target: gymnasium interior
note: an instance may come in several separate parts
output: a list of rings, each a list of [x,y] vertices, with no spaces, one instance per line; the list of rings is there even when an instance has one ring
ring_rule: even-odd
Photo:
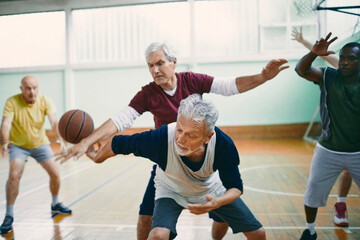
[[[195,72],[217,77],[235,77],[259,74],[271,59],[287,59],[289,68],[280,72],[276,77],[249,91],[229,97],[213,94],[204,94],[203,98],[214,103],[220,113],[217,126],[232,138],[238,150],[240,158],[239,168],[244,185],[242,199],[265,228],[267,239],[299,239],[306,225],[303,198],[314,149],[321,132],[321,123],[319,113],[320,90],[318,86],[295,73],[295,65],[309,50],[291,36],[295,30],[301,30],[304,38],[313,44],[330,33],[338,38],[328,48],[336,54],[348,42],[360,42],[360,3],[356,0],[135,0],[0,0],[0,116],[2,120],[4,106],[8,98],[20,92],[20,80],[27,75],[35,76],[39,82],[39,93],[51,97],[55,105],[58,119],[66,112],[73,109],[83,110],[91,116],[96,128],[126,107],[141,87],[153,81],[144,54],[146,47],[153,42],[170,42],[177,51],[176,72]],[[0,239],[73,240],[135,240],[139,207],[153,166],[151,160],[131,155],[116,155],[102,164],[96,164],[84,155],[78,160],[70,160],[60,165],[61,179],[60,200],[73,211],[70,216],[52,215],[50,211],[51,196],[49,192],[48,176],[35,160],[30,159],[26,164],[14,210],[15,217],[12,232],[1,235]],[[319,208],[315,227],[319,239],[350,240],[360,239],[360,191],[354,180],[347,198],[349,227],[338,227],[333,224],[334,206],[336,202],[338,182],[333,186],[326,207]],[[194,240],[211,239],[211,219],[206,215],[193,215],[186,208],[180,216],[177,224],[178,240]],[[9,170],[9,159],[0,156],[0,220],[5,216],[6,198],[5,187]],[[154,128],[153,114],[146,112],[137,119],[132,127],[119,134],[134,134]],[[50,123],[46,121],[46,130],[54,152],[59,150]],[[242,233],[235,234],[229,229],[223,240],[246,239]],[[312,65],[320,67],[331,66],[328,62],[318,56]]]

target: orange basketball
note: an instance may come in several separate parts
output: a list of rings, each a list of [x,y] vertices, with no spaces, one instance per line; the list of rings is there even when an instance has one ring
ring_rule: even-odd
[[[82,139],[87,137],[93,132],[94,126],[93,121],[89,114],[81,110],[70,110],[63,114],[59,121],[58,128],[60,134],[62,138],[66,141],[70,143],[79,143]]]

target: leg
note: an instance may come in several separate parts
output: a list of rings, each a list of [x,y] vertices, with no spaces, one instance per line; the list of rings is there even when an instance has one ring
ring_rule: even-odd
[[[316,219],[317,213],[318,208],[315,208],[309,207],[305,205],[304,206],[306,218],[306,222],[309,223],[314,223]]]
[[[212,236],[213,240],[219,240],[223,239],[223,238],[226,234],[228,230],[229,225],[225,222],[221,222],[213,221],[212,230]]]
[[[144,240],[148,239],[148,236],[151,228],[152,220],[152,216],[150,215],[139,215],[137,225],[137,240]]]
[[[348,171],[346,170],[344,170],[341,175],[339,180],[338,191],[338,196],[340,197],[344,197],[346,198],[351,187],[352,182],[352,178]]]
[[[2,234],[3,233],[7,233],[11,231],[13,222],[13,210],[14,204],[18,194],[19,188],[19,184],[25,165],[25,160],[24,160],[16,158],[11,160],[10,161],[10,166],[9,175],[6,186],[6,202],[7,200],[6,212],[4,220],[0,228]]]
[[[52,196],[56,196],[59,194],[60,184],[60,177],[58,165],[55,163],[53,159],[51,159],[46,161],[40,162],[41,166],[45,169],[49,176],[50,180],[49,187],[50,185],[50,191],[52,195]]]
[[[156,172],[156,169],[157,165],[153,165],[153,169],[143,198],[142,202],[140,206],[139,216],[137,226],[137,240],[146,240],[148,237],[151,228],[152,222],[152,217],[154,209],[155,195],[155,185],[154,180]]]
[[[265,230],[263,227],[259,229],[251,232],[244,232],[244,234],[247,238],[249,240],[264,240],[266,239]]]
[[[7,181],[6,188],[6,195],[7,205],[14,205],[16,199],[18,194],[19,188],[19,184],[25,165],[25,161],[21,159],[14,159],[10,160],[10,166],[9,177]]]
[[[209,218],[213,219],[212,232],[212,239],[215,240],[221,240],[226,234],[228,229],[228,225],[224,220],[219,217],[214,213],[212,212],[208,212]]]
[[[59,168],[55,162],[53,153],[49,144],[45,144],[35,149],[31,150],[31,156],[34,157],[37,161],[44,169],[48,174],[50,179],[49,186],[52,197],[52,201],[51,208],[52,213],[61,214],[71,214],[72,210],[63,205],[61,202],[58,202],[58,197],[60,186],[60,181],[61,183]]]
[[[222,206],[219,208],[212,211],[215,215],[224,220],[232,229],[233,233],[243,232],[245,236],[249,239],[260,239],[258,240],[266,239],[265,235],[265,231],[263,227],[259,221],[255,217],[250,210],[242,200],[240,197],[233,202],[229,204]]]
[[[334,224],[338,226],[345,227],[349,225],[347,217],[346,198],[351,186],[352,182],[352,178],[350,174],[347,170],[344,170],[340,176],[338,188],[338,196],[337,201],[334,207]]]
[[[148,239],[174,239],[177,235],[176,228],[177,220],[183,209],[183,207],[176,203],[174,199],[168,198],[160,198],[155,201],[155,205],[153,217],[151,230]]]
[[[337,155],[322,148],[318,146],[316,146],[310,168],[310,172],[309,177],[304,196],[304,208],[306,216],[306,228],[303,233],[300,239],[316,239],[317,235],[315,229],[315,223],[317,212],[318,207],[326,206],[326,202],[329,195],[331,189],[335,183],[337,178],[343,170],[345,164],[339,159]]]
[[[156,227],[152,229],[149,235],[148,240],[166,240],[170,239],[170,230],[166,228],[164,228]]]

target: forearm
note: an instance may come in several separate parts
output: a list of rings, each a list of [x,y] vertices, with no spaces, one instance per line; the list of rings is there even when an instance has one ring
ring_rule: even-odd
[[[300,42],[300,43],[304,45],[307,49],[311,51],[313,46],[314,45],[305,39],[302,39],[298,41]]]
[[[262,84],[268,80],[269,79],[265,79],[262,74],[256,74],[256,75],[237,77],[236,80],[236,85],[239,92],[242,93],[252,89]]]
[[[117,132],[117,129],[115,125],[111,119],[109,119],[98,128],[90,135],[82,140],[81,140],[80,144],[82,145],[89,146],[97,142],[99,142],[108,138]]]
[[[1,125],[0,136],[0,142],[1,146],[2,146],[9,143],[9,139],[11,126],[11,119],[4,117]]]
[[[218,208],[224,205],[231,203],[241,196],[242,192],[239,189],[235,188],[231,188],[227,190],[221,197],[217,197],[216,199],[218,207],[217,205],[217,209]]]
[[[107,143],[106,144],[104,147],[100,148],[96,155],[92,160],[96,163],[101,163],[105,161],[107,159],[116,155],[112,150],[112,143],[111,141]]]
[[[297,64],[295,70],[299,75],[306,78],[306,76],[311,72],[311,68],[312,62],[317,58],[315,57],[319,56],[311,51],[310,52],[300,59],[300,60]]]

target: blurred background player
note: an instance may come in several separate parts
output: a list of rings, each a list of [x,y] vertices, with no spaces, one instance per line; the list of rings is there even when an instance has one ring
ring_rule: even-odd
[[[334,224],[338,226],[343,226],[347,227],[349,225],[347,217],[347,213],[346,198],[348,194],[352,184],[352,178],[348,171],[344,170],[340,176],[338,187],[338,192],[337,201],[334,207],[335,212],[334,215]],[[303,37],[302,30],[301,26],[300,29],[294,28],[292,33],[293,39],[304,45],[307,49],[312,50],[313,46],[310,42]],[[338,55],[334,54],[330,54],[326,56],[319,56],[330,64],[336,69],[338,69],[339,59]]]
[[[54,213],[65,214],[71,214],[71,210],[58,201],[58,195],[60,187],[60,177],[58,165],[54,162],[54,155],[50,146],[50,142],[45,133],[45,116],[47,115],[51,124],[52,129],[56,135],[56,140],[60,145],[60,151],[64,150],[65,146],[64,142],[58,132],[58,122],[56,116],[56,110],[51,98],[38,94],[38,82],[36,78],[32,76],[26,76],[22,79],[20,88],[22,93],[11,97],[7,100],[5,105],[1,127],[0,134],[2,157],[5,157],[8,151],[10,164],[9,175],[6,185],[6,212],[4,220],[1,226],[1,233],[6,233],[11,231],[14,218],[14,213],[13,211],[15,202],[19,189],[19,183],[29,156],[33,157],[45,170],[48,174],[50,178],[50,190],[52,197],[51,211]]]

